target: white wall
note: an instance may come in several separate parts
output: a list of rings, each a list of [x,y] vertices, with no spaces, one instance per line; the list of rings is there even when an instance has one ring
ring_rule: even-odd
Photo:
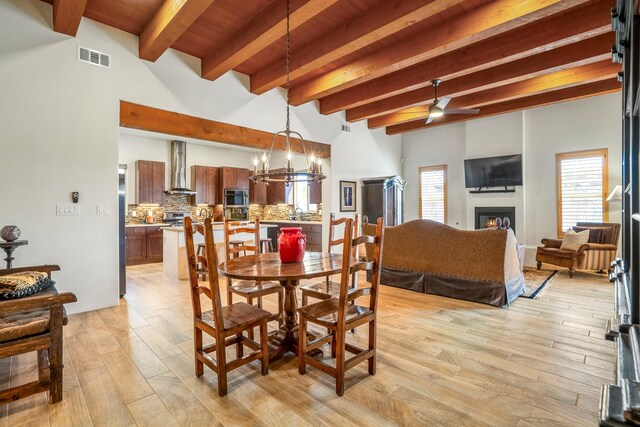
[[[52,32],[52,6],[38,0],[0,0],[0,15],[0,181],[6,184],[0,187],[0,225],[17,224],[31,244],[16,251],[16,265],[59,263],[62,269],[55,277],[61,289],[76,292],[79,302],[68,307],[73,313],[117,304],[117,189],[119,100],[123,100],[182,113],[273,132],[284,128],[285,110],[282,90],[273,90],[260,96],[249,94],[247,77],[230,72],[213,82],[199,78],[200,60],[169,49],[156,63],[139,60],[137,37],[83,18],[76,38]],[[340,133],[341,115],[321,116],[313,103],[292,109],[291,126],[308,139],[332,144],[334,164],[330,168],[333,176],[322,186],[326,194],[331,194],[338,180],[400,172],[401,137],[388,137],[381,131],[368,131],[363,123],[352,124],[352,134]],[[112,66],[109,70],[77,62],[75,58],[78,44],[112,55]],[[61,217],[55,215],[55,203],[69,203],[71,191],[80,191],[81,216]],[[112,215],[97,216],[94,211],[98,202],[111,205]],[[335,196],[324,211],[334,210]]]
[[[405,196],[406,220],[418,218],[418,167],[425,166],[447,164],[449,176],[448,191],[448,224],[456,227],[470,229],[474,228],[474,207],[479,206],[516,206],[516,233],[518,241],[527,245],[526,265],[534,265],[535,248],[543,237],[556,237],[555,153],[600,148],[609,148],[609,192],[621,179],[620,93],[610,94],[455,124],[404,134],[402,138],[402,174],[408,182]],[[523,153],[524,186],[516,188],[516,193],[471,195],[464,187],[463,159],[468,158],[487,157]],[[621,222],[620,203],[611,203],[609,207],[609,221]]]

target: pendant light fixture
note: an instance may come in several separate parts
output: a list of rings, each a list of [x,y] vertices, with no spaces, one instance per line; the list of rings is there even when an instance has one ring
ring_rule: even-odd
[[[253,175],[250,177],[253,181],[269,183],[270,182],[284,182],[288,185],[297,182],[320,182],[326,178],[322,173],[322,160],[307,150],[307,145],[305,141],[299,133],[290,129],[290,105],[289,101],[290,79],[290,1],[287,0],[286,5],[286,107],[286,124],[285,129],[274,134],[269,151],[262,154],[261,158],[255,157],[253,161],[254,167]],[[270,170],[271,160],[276,139],[280,135],[285,137],[286,167],[276,171]],[[303,172],[295,172],[292,166],[292,160],[293,154],[291,146],[291,140],[292,136],[296,137],[300,141],[307,165],[307,170]]]

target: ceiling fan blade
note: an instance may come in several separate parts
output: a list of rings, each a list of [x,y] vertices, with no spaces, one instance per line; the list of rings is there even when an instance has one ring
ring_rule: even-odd
[[[432,117],[428,117],[427,122],[426,120],[426,124],[430,124],[433,120],[433,119]]]
[[[436,106],[441,109],[445,109],[445,108],[451,100],[452,99],[447,97],[443,97],[437,102]]]
[[[447,109],[446,111],[445,109],[445,114],[478,114],[480,110],[478,109]]]

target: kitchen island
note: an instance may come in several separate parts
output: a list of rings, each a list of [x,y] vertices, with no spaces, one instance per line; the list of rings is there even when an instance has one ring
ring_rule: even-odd
[[[171,278],[181,280],[188,279],[188,273],[185,244],[184,227],[180,226],[163,227],[163,270],[165,275]],[[218,254],[219,263],[224,261],[225,254],[224,245],[224,223],[220,222],[213,223],[214,237]],[[240,240],[253,241],[254,236],[250,233],[242,233],[234,235],[234,240]],[[278,226],[271,224],[260,224],[260,238],[267,237],[268,234],[267,229]],[[204,237],[197,232],[194,236],[194,243],[196,246],[196,251],[198,243],[204,243]]]

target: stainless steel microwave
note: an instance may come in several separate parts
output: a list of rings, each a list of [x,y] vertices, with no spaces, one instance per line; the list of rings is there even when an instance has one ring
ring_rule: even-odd
[[[246,207],[249,205],[249,201],[248,190],[242,189],[224,189],[224,207]]]

